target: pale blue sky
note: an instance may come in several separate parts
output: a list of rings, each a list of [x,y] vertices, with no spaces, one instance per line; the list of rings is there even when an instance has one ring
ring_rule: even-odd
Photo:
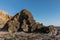
[[[0,0],[0,10],[3,10],[9,13],[9,15],[15,15],[15,14],[23,9],[28,9],[32,14],[35,20],[39,22],[45,24],[43,25],[48,25],[52,24],[53,25],[60,26],[60,0]]]

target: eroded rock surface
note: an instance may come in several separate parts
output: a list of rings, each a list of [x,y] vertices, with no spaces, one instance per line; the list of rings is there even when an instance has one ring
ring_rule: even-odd
[[[7,22],[3,29],[4,31],[7,30],[11,32],[11,31],[15,32],[13,31],[23,31],[24,30],[25,31],[24,29],[28,29],[26,30],[27,31],[31,32],[31,28],[34,26],[31,26],[35,24],[35,21],[33,17],[29,11],[25,9],[15,15],[12,19]],[[24,22],[24,20],[25,20],[25,21]],[[23,27],[24,25],[24,28]],[[25,28],[25,27],[26,27],[27,28]]]
[[[11,15],[10,17],[7,12],[0,10],[0,28],[4,28],[3,27],[8,20],[11,19]]]
[[[18,31],[21,32],[21,31],[28,32],[39,32],[40,34],[40,32],[44,33],[48,33],[52,31],[52,27],[51,29],[48,27],[46,27],[41,23],[35,21],[31,13],[32,12],[27,11],[29,10],[23,9],[22,11],[18,13],[9,20],[2,29],[4,31],[6,31],[13,32],[13,33]]]
[[[60,34],[53,37],[51,36],[48,35],[50,34],[45,34],[33,33],[29,33],[21,32],[17,32],[12,34],[7,32],[0,32],[0,40],[60,40]]]
[[[0,38],[1,40],[60,40],[60,32],[59,31],[57,31],[57,29],[56,28],[54,28],[54,26],[48,26],[48,27],[44,26],[42,23],[37,22],[34,19],[32,15],[31,12],[28,11],[28,10],[25,9],[15,15],[15,16],[11,17],[9,15],[4,12],[1,12],[0,20],[1,20],[6,23],[3,28],[1,29],[2,31],[9,31],[7,33],[5,32],[5,33],[3,32],[3,33],[0,32]],[[2,16],[3,14],[4,16]],[[3,17],[2,19],[1,17]],[[2,14],[2,13],[4,13]],[[4,18],[5,17],[5,18]],[[29,32],[29,33],[28,32]],[[57,33],[58,32],[58,33]]]

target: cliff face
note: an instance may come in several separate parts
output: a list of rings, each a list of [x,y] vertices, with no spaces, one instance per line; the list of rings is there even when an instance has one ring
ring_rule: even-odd
[[[0,28],[2,28],[7,21],[11,18],[7,13],[7,12],[0,10]]]

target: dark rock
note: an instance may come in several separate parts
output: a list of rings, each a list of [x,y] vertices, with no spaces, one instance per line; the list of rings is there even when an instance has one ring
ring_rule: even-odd
[[[42,23],[41,24],[38,22],[36,22],[36,23],[32,25],[31,31],[33,31],[37,29],[42,29],[40,28],[44,27]]]
[[[19,18],[20,26],[21,27],[23,24],[24,23],[23,20],[25,20],[25,21],[28,26],[28,31],[31,32],[32,25],[36,22],[35,21],[33,17],[30,12],[25,9],[21,11],[20,14]],[[20,31],[20,27],[18,30],[19,31]]]

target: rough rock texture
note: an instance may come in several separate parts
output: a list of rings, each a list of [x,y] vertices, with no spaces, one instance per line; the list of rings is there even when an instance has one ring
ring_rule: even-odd
[[[49,25],[48,27],[50,31],[50,35],[55,36],[58,32],[56,28],[52,25]]]
[[[29,13],[29,11],[25,9],[23,10],[22,11],[18,13],[14,16],[8,21],[7,22],[3,28],[1,29],[4,31],[8,31],[13,33],[18,31],[21,32],[21,31],[28,32],[37,32],[48,33],[52,31],[53,31],[54,34],[55,30],[51,30],[54,28],[49,27],[49,28],[44,26],[42,23],[36,22],[35,21],[31,13],[30,11]],[[50,30],[50,28],[51,28],[51,29]],[[56,33],[57,33],[57,32],[56,31]]]
[[[20,28],[17,30],[20,31],[20,29],[24,22],[22,21],[25,20],[26,24],[27,26],[28,24],[28,30],[26,30],[30,32],[32,27],[34,27],[31,25],[35,24],[35,21],[32,15],[28,10],[25,9],[21,11],[20,14],[19,20],[20,24]]]
[[[0,40],[60,40],[60,34],[56,35],[52,37],[52,36],[49,35],[51,34],[47,34],[35,33],[30,33],[20,32],[12,33],[14,34],[7,32],[0,32]]]
[[[11,19],[11,16],[8,15],[7,12],[0,10],[0,28],[3,28],[4,24],[10,19]]]
[[[35,22],[35,21],[33,17],[29,11],[25,9],[23,10],[22,11],[18,13],[10,19],[9,19],[4,19],[4,20],[6,23],[2,29],[0,30],[7,31],[9,32],[0,32],[0,40],[60,40],[60,32],[55,28],[53,28],[55,27],[51,25],[47,27],[42,24],[43,23]],[[9,15],[8,17],[6,14],[7,18],[9,17],[10,18]],[[5,15],[5,14],[4,13],[4,15]],[[8,21],[7,22],[7,20],[8,20]],[[19,32],[18,33],[18,31],[19,31]]]
[[[35,21],[32,15],[31,15],[31,13],[25,9],[15,15],[11,20],[8,21],[4,27],[3,29],[5,31],[5,30],[8,30],[10,32],[12,31],[12,32],[16,32],[16,31],[23,31],[24,30],[24,31],[28,31],[31,32],[31,28],[33,27],[32,25],[34,25],[35,24]],[[24,27],[24,28],[23,27]],[[25,28],[26,27],[26,28]],[[26,29],[26,30],[25,30]]]
[[[37,29],[42,29],[40,28],[44,27],[42,23],[41,24],[38,22],[36,22],[36,23],[32,25],[31,31],[33,31]]]

